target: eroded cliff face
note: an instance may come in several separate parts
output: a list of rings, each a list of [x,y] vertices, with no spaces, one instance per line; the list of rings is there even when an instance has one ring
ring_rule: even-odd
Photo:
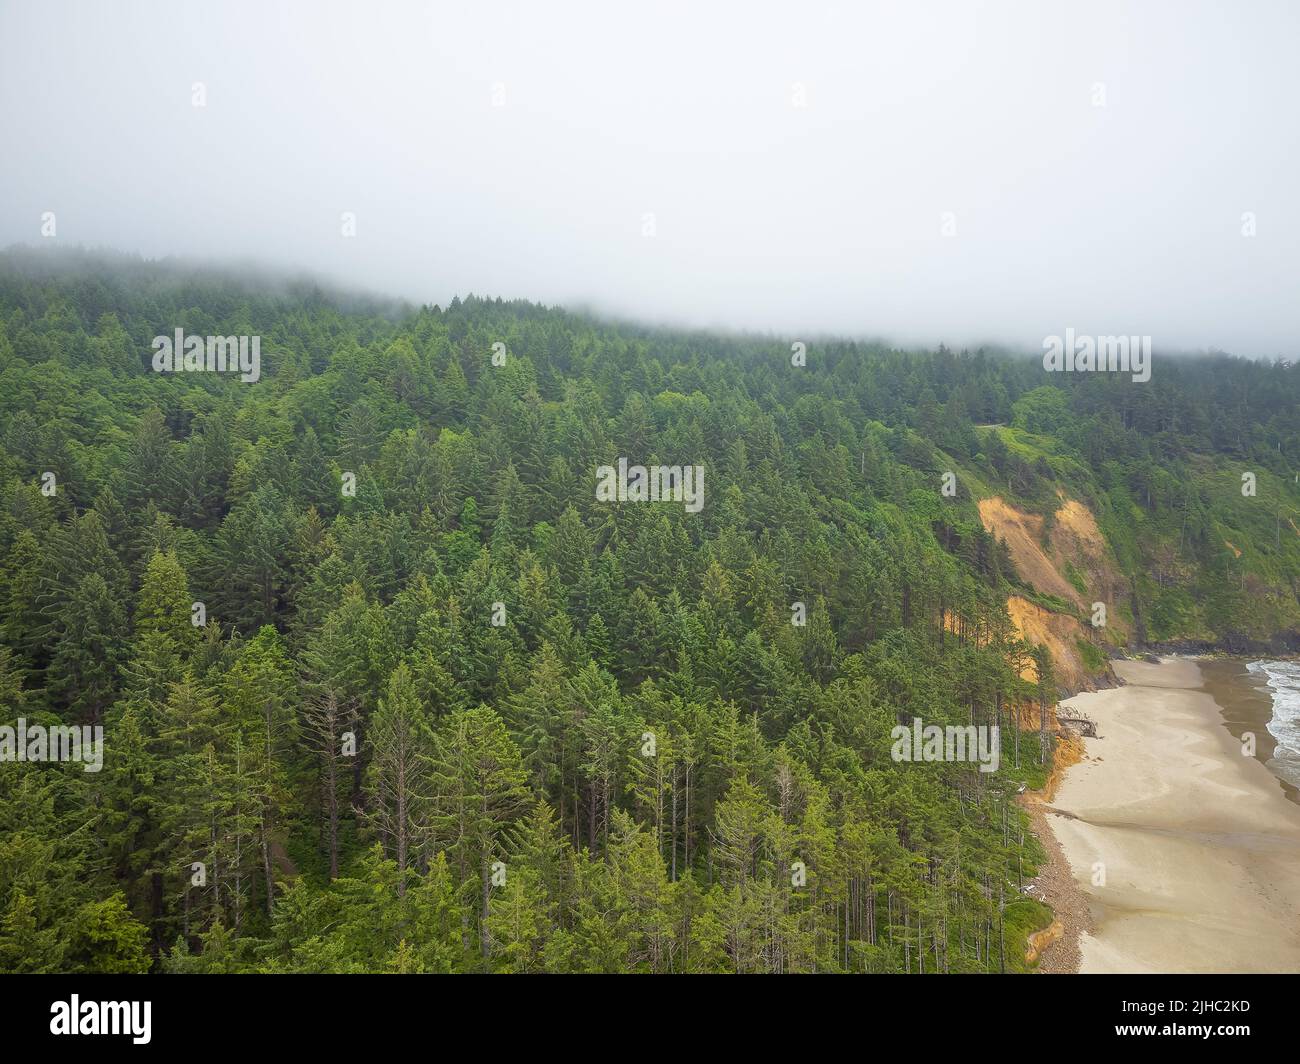
[[[1078,646],[1078,640],[1088,641],[1096,637],[1073,616],[1048,610],[1020,596],[1011,596],[1007,601],[1007,610],[1019,634],[1032,643],[1045,645],[1051,654],[1056,671],[1057,683],[1061,696],[1113,685],[1114,676],[1108,665],[1098,671],[1089,669]],[[1037,681],[1037,672],[1033,659],[1026,659],[1021,670],[1022,679]]]
[[[1099,601],[1108,604],[1108,637],[1119,642],[1127,641],[1129,634],[1117,614],[1116,605],[1128,596],[1129,581],[1114,562],[1107,543],[1091,510],[1085,505],[1058,492],[1062,504],[1056,512],[1048,538],[1052,556],[1062,568],[1068,561],[1084,584],[1083,603],[1086,611],[1090,612],[1092,603]]]
[[[1009,616],[1023,638],[1047,647],[1055,663],[1059,687],[1071,693],[1110,685],[1115,680],[1108,665],[1093,670],[1087,664],[1079,643],[1126,642],[1129,634],[1117,621],[1116,605],[1126,583],[1111,559],[1106,542],[1089,507],[1058,492],[1060,504],[1046,533],[1044,517],[1018,509],[997,496],[979,500],[978,509],[986,531],[1005,542],[1018,575],[1037,591],[1061,600],[1069,609],[1053,610],[1015,594],[1006,601]],[[1106,630],[1099,632],[1090,622],[1095,602],[1106,604]],[[1037,679],[1032,660],[1021,670],[1025,679]]]
[[[1002,498],[996,496],[980,500],[977,506],[986,531],[1005,543],[1019,576],[1040,592],[1055,596],[1082,608],[1084,603],[1081,595],[1047,554],[1042,545],[1044,520],[1041,516],[1020,510],[1005,502]]]

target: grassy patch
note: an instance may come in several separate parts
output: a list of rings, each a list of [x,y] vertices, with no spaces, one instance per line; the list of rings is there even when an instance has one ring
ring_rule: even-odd
[[[1038,963],[1026,963],[1025,958],[1028,947],[1028,939],[1031,934],[1049,927],[1054,919],[1053,911],[1045,904],[1032,898],[1021,896],[1007,903],[1003,914],[1006,945],[1006,963],[1008,972],[1031,972],[1037,968]]]
[[[1085,595],[1087,591],[1086,583],[1083,577],[1069,559],[1065,559],[1063,567],[1063,572],[1066,578],[1070,583],[1081,595]]]
[[[1076,638],[1076,643],[1083,661],[1089,671],[1099,671],[1105,668],[1108,659],[1104,651],[1099,647],[1085,639]]]

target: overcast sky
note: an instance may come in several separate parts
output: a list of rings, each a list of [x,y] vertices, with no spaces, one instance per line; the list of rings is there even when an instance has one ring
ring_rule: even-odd
[[[848,332],[924,344],[997,341],[1038,350],[1049,333],[1150,334],[1157,349],[1215,347],[1246,355],[1296,355],[1300,298],[1300,2],[1242,2],[810,3],[433,2],[78,3],[0,0],[0,244],[41,242],[41,213],[55,212],[58,243],[223,259],[252,256],[416,300],[441,303],[466,292],[590,306],[639,319],[800,335]],[[341,235],[343,212],[355,213],[355,238]],[[1253,212],[1257,236],[1243,237],[1244,213]]]

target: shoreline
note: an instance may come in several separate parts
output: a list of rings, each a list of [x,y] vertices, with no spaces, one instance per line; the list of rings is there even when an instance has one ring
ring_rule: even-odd
[[[1112,663],[1124,686],[1076,695],[1061,704],[1082,711],[1097,722],[1098,737],[1086,739],[1076,765],[1067,753],[1054,777],[1060,786],[1024,801],[1048,857],[1036,883],[1063,926],[1063,935],[1041,956],[1041,972],[1300,972],[1300,801],[1265,765],[1272,748],[1264,743],[1271,706],[1267,694],[1243,679],[1244,663],[1163,658],[1158,665],[1133,660]],[[1257,734],[1255,757],[1244,757],[1239,739],[1244,730]]]
[[[1064,773],[1083,756],[1082,740],[1075,736],[1068,751],[1058,752],[1058,763],[1043,791],[1027,792],[1020,796],[1020,804],[1030,818],[1030,829],[1043,847],[1045,860],[1032,882],[1034,897],[1046,903],[1053,910],[1053,920],[1049,927],[1030,936],[1031,953],[1038,956],[1037,974],[1072,974],[1078,971],[1080,963],[1079,941],[1083,933],[1092,931],[1094,925],[1088,899],[1076,882],[1067,857],[1048,820],[1047,813]]]
[[[1255,756],[1278,780],[1286,798],[1300,805],[1300,789],[1277,773],[1270,763],[1276,750],[1277,741],[1267,726],[1273,717],[1273,697],[1258,673],[1250,673],[1243,658],[1213,658],[1197,662],[1204,678],[1204,688],[1218,704],[1225,727],[1240,742],[1244,733],[1249,732],[1255,736],[1256,746]]]

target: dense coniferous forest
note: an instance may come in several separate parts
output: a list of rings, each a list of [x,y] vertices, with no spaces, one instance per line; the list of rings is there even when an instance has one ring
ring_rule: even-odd
[[[993,495],[1050,525],[1065,496],[1096,516],[1114,589],[1110,628],[1080,627],[1079,651],[1098,683],[1114,650],[1176,639],[1223,646],[1295,640],[1300,629],[1300,368],[1221,355],[1156,360],[1149,384],[1115,374],[1046,374],[1039,359],[984,351],[913,351],[814,336],[734,337],[646,328],[524,303],[471,297],[420,308],[272,276],[239,280],[213,269],[104,254],[16,251],[0,256],[0,721],[103,726],[103,767],[0,761],[0,971],[217,972],[990,972],[1026,970],[1025,938],[1052,918],[1024,889],[1043,857],[1016,794],[1047,779],[1055,737],[1043,708],[1078,684],[1007,613],[1013,596],[1075,623],[1088,611],[1030,581],[977,507]],[[1001,766],[894,761],[891,729],[914,720],[1000,726]],[[179,329],[190,335],[260,335],[261,377],[152,371],[150,341]],[[619,461],[704,467],[704,507],[597,500],[596,469]],[[1059,560],[1086,603],[1092,578]]]

